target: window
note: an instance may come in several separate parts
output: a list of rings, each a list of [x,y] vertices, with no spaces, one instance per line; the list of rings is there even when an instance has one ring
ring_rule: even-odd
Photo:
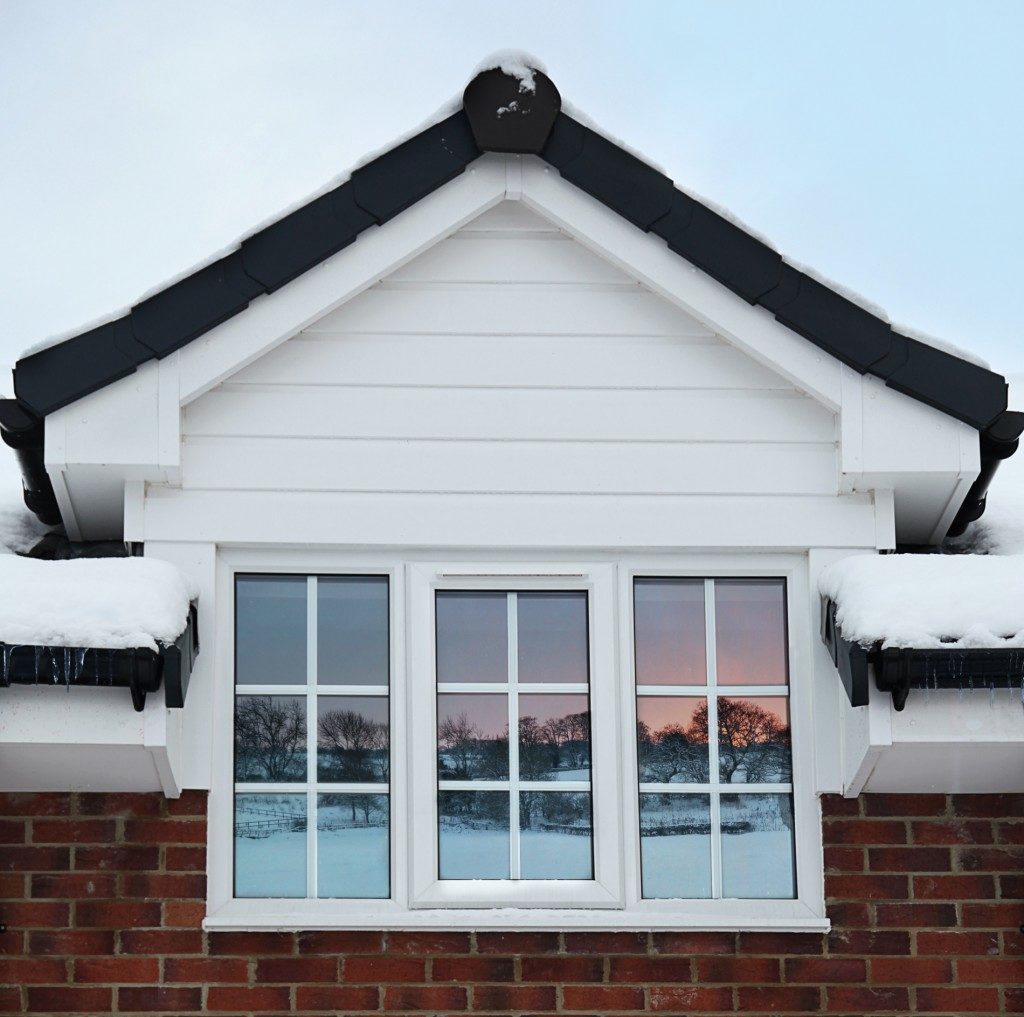
[[[809,657],[809,628],[794,618],[794,595],[809,596],[799,559],[764,559],[759,574],[745,575],[726,559],[682,563],[599,561],[554,568],[509,561],[483,566],[363,557],[303,571],[304,555],[272,572],[241,552],[224,554],[230,583],[234,686],[228,688],[235,733],[211,795],[210,928],[488,926],[488,909],[505,908],[498,926],[823,928],[818,820],[801,733],[808,729],[806,700],[796,694]]]

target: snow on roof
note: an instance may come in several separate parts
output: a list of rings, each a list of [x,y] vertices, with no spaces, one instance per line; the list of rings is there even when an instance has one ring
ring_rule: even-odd
[[[9,555],[0,558],[0,641],[12,645],[39,645],[122,649],[144,647],[156,650],[159,644],[170,644],[185,630],[191,600],[197,595],[193,584],[175,567],[166,562],[144,558],[102,558],[61,561],[45,561]]]

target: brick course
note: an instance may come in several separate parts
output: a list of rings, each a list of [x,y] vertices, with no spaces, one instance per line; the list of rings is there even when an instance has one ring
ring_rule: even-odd
[[[191,792],[174,802],[151,794],[0,794],[0,918],[9,928],[0,937],[0,1014],[251,1014],[401,1013],[730,1014],[1024,1014],[1024,795],[874,795],[855,800],[823,798],[826,890],[833,929],[828,935],[763,932],[408,932],[202,933],[205,888],[205,794]]]

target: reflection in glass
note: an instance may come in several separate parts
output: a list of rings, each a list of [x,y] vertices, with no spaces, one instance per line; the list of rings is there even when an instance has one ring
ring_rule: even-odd
[[[520,593],[517,598],[518,678],[520,683],[588,683],[587,594],[582,592]]]
[[[439,834],[439,877],[443,879],[506,879],[510,878],[509,797],[508,792],[478,791],[440,791],[438,798]]]
[[[722,891],[725,898],[793,898],[796,894],[792,800],[789,794],[722,794],[721,799],[722,852]]]
[[[708,710],[707,699],[703,697],[687,697],[637,696],[637,747],[640,783],[707,783],[709,776],[708,725]]]
[[[387,898],[390,894],[389,833],[389,802],[387,794],[337,794],[319,794],[317,822],[318,895],[322,897],[345,898]]]
[[[235,728],[234,769],[236,782],[283,782],[304,781],[306,777],[306,699],[301,696],[235,696]]]
[[[474,682],[505,683],[508,679],[508,640],[507,597],[505,593],[447,591],[436,594],[436,635],[437,681],[442,684]]]
[[[382,696],[319,696],[318,700],[317,767],[318,780],[341,783],[386,783],[389,778],[389,698]]]
[[[521,780],[590,780],[590,734],[588,698],[585,694],[521,694],[519,698],[519,775]]]
[[[509,779],[508,717],[508,697],[502,694],[444,694],[438,694],[438,776],[440,780],[488,780]]]
[[[389,679],[388,606],[388,578],[376,576],[340,576],[336,577],[319,577],[317,581],[317,679],[319,683],[333,685],[387,685]]]
[[[709,795],[641,793],[640,798],[640,818],[642,897],[646,899],[659,898],[707,898],[711,896],[711,832],[710,799]]]
[[[719,777],[722,783],[778,783],[791,781],[792,775],[788,700],[783,697],[761,697],[743,698],[723,697],[718,700]]]
[[[522,879],[593,879],[591,812],[591,795],[586,792],[524,792],[520,796],[520,869]]]
[[[264,795],[260,794],[236,794],[234,825],[234,891],[236,897],[306,897],[306,830],[307,824],[306,795],[300,794]]]
[[[236,684],[306,684],[307,579],[303,576],[240,575],[236,577]]]
[[[636,681],[638,685],[706,685],[705,581],[682,579],[636,579],[634,589],[634,609]]]
[[[787,684],[787,672],[785,582],[780,579],[754,580],[715,580],[715,609],[717,680],[719,685]]]

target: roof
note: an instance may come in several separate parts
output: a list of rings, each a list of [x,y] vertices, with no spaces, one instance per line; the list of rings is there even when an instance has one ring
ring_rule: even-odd
[[[968,360],[898,331],[882,317],[793,264],[732,219],[680,189],[665,174],[564,111],[558,90],[542,71],[498,67],[479,73],[466,87],[461,108],[354,171],[348,180],[243,240],[236,249],[139,302],[124,315],[18,360],[14,370],[15,400],[0,401],[0,429],[6,442],[17,450],[25,478],[26,502],[41,518],[55,522],[60,516],[41,458],[45,416],[135,371],[140,365],[171,354],[352,243],[365,229],[385,223],[459,174],[485,151],[533,154],[547,161],[566,179],[638,227],[665,240],[670,250],[694,264],[748,303],[766,308],[777,320],[852,368],[974,427],[981,434],[982,472],[950,532],[959,531],[984,510],[984,495],[998,462],[1016,452],[1024,415],[1008,410],[1006,378]]]

